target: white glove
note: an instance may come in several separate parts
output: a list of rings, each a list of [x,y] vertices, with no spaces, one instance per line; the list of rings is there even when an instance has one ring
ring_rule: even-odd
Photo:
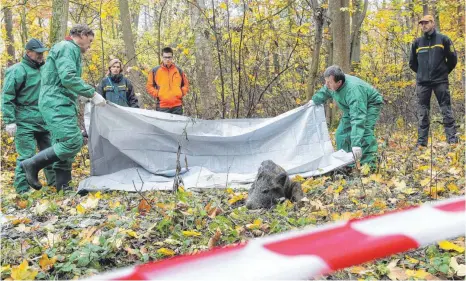
[[[94,105],[99,106],[104,106],[106,103],[106,101],[99,93],[95,92],[93,98],[92,96],[92,100],[91,100]]]
[[[11,136],[15,136],[17,129],[17,125],[14,123],[6,125],[5,129],[8,135]]]
[[[315,106],[315,104],[312,99],[307,103],[307,105],[308,107],[313,106]]]
[[[359,161],[357,160],[361,159],[362,155],[362,149],[359,147],[352,147],[352,151],[354,158],[355,161]]]

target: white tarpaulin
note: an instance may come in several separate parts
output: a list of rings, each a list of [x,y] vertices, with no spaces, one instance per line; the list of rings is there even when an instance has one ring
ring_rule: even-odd
[[[284,168],[290,175],[299,174],[305,177],[322,174],[353,162],[352,154],[342,151],[334,152],[327,128],[323,107],[305,105],[273,118],[205,120],[141,109],[119,107],[111,103],[103,107],[93,107],[91,113],[85,114],[86,120],[90,115],[89,140],[88,144],[91,162],[91,176],[80,182],[79,189],[96,190],[119,190],[134,191],[135,186],[138,190],[166,190],[172,188],[177,162],[177,152],[180,145],[179,163],[181,167],[181,175],[185,188],[199,188],[248,186],[254,179],[262,161],[271,160]]]

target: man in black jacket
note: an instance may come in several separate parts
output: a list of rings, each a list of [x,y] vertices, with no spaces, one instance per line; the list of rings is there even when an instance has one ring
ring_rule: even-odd
[[[410,68],[417,73],[416,82],[417,84],[416,91],[418,99],[418,112],[419,116],[418,135],[417,146],[427,146],[430,122],[429,118],[430,102],[432,91],[434,91],[436,97],[442,114],[446,137],[448,143],[457,143],[456,129],[455,122],[451,106],[451,99],[448,87],[448,75],[455,67],[457,63],[457,55],[452,42],[448,37],[440,33],[436,32],[434,18],[430,15],[425,15],[419,22],[422,28],[423,36],[415,40],[412,45],[410,60]]]

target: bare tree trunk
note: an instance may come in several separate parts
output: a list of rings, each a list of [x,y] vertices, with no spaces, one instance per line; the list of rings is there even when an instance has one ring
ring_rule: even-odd
[[[21,11],[21,37],[23,45],[26,45],[28,38],[27,17],[26,19],[26,9],[24,5],[23,4]]]
[[[131,17],[132,26],[137,34],[139,26],[139,16],[141,8],[141,5],[137,3],[133,3],[132,5],[133,11],[130,13]]]
[[[328,28],[329,35],[326,40],[326,46],[327,52],[326,65],[327,67],[333,64],[334,62],[334,58],[333,53],[334,55],[333,33],[333,25],[331,24],[331,20],[333,16],[332,14],[333,10],[329,9],[327,11],[328,16],[327,17],[326,24]],[[331,103],[326,103],[325,107],[326,117],[327,124],[331,125],[335,117],[336,110],[334,110],[335,106],[334,105],[333,107]],[[329,0],[329,2],[333,1],[335,0]]]
[[[423,14],[424,16],[429,14],[428,3],[428,1],[426,0],[422,0]]]
[[[440,16],[439,18],[440,13],[438,7],[438,3],[437,1],[433,4],[433,8],[435,20],[435,27],[436,31],[441,32]],[[464,26],[463,27],[464,29]]]
[[[220,41],[222,40],[220,35],[217,29],[216,19],[215,12],[214,0],[212,0],[213,18],[212,17],[213,25],[213,30],[215,37],[216,44],[217,54],[218,59],[221,84],[221,90],[222,112],[222,117],[224,120],[226,111],[225,96],[225,87],[223,69],[221,55],[222,52],[221,47]]]
[[[9,7],[4,7],[3,10],[4,10],[5,24],[6,34],[7,40],[5,41],[8,57],[7,65],[10,66],[14,64],[15,62],[15,55],[14,40],[13,31],[12,33],[13,27],[13,22],[12,15],[11,11]]]
[[[199,10],[205,11],[206,7],[204,0],[197,0],[197,7],[193,5],[190,5],[191,13],[191,25],[193,28],[195,39],[195,52],[196,60],[195,64],[196,74],[196,84],[199,91],[199,100],[201,103],[202,111],[202,118],[208,119],[212,119],[216,112],[216,105],[217,101],[216,94],[216,89],[214,84],[213,65],[211,52],[211,48],[208,41],[210,34],[207,23],[206,24],[205,19],[201,14]]]
[[[314,18],[315,20],[315,27],[314,46],[312,58],[312,62],[310,68],[310,72],[309,81],[307,89],[307,100],[310,100],[314,92],[315,82],[317,75],[320,59],[320,51],[322,43],[323,28],[324,22],[324,10],[317,0],[311,0]]]
[[[352,18],[351,42],[351,48],[350,52],[351,58],[351,68],[353,72],[359,70],[360,59],[361,31],[361,27],[364,19],[366,15],[368,4],[368,0],[364,0],[364,5],[361,10],[361,0],[353,0],[353,4],[354,12]]]
[[[123,32],[123,39],[125,44],[126,56],[128,61],[127,61],[126,65],[131,66],[137,65],[137,61],[135,48],[134,44],[132,31],[129,11],[128,0],[119,0],[120,19],[121,21]]]
[[[52,5],[52,17],[50,27],[50,45],[52,45],[63,40],[65,38],[67,30],[67,26],[69,9],[69,0],[53,0]]]
[[[333,53],[333,57],[334,63],[340,66],[345,73],[349,73],[350,69],[350,23],[349,12],[340,10],[343,8],[348,8],[349,4],[349,0],[329,0],[329,7],[332,11],[332,26],[333,40],[332,38],[334,48]]]
[[[243,35],[246,16],[247,10],[247,6],[245,0],[243,0],[243,18],[241,27],[240,38],[238,53],[238,94],[236,112],[236,118],[239,118],[240,100],[242,97],[241,79],[242,69],[242,64],[241,60],[242,56],[242,51]]]

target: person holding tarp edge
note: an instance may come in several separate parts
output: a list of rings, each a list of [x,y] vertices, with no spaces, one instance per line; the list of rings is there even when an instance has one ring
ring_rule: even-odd
[[[356,162],[360,159],[360,163],[369,165],[372,171],[376,169],[377,155],[377,141],[374,133],[375,125],[379,117],[383,102],[383,97],[376,89],[366,82],[356,77],[344,73],[339,66],[334,65],[327,68],[324,73],[325,85],[314,94],[309,104],[312,105],[319,105],[323,104],[329,99],[333,98],[343,112],[340,122],[335,135],[336,139],[337,150],[342,149],[347,152],[352,152]]]
[[[149,94],[156,99],[157,103],[156,110],[163,112],[181,115],[183,115],[183,104],[182,100],[189,90],[189,82],[185,73],[177,66],[173,62],[173,50],[169,46],[162,49],[162,61],[161,65],[156,67],[149,71],[146,85],[146,89]]]
[[[72,163],[76,154],[80,151],[83,144],[83,137],[78,124],[78,114],[77,101],[79,95],[91,99],[92,103],[98,106],[104,106],[106,101],[93,87],[85,83],[81,78],[82,70],[82,54],[89,50],[95,34],[87,25],[77,24],[70,31],[70,36],[53,46],[50,51],[45,64],[41,70],[41,88],[39,98],[39,108],[47,127],[52,136],[52,146],[25,160],[20,163],[25,173],[29,185],[38,191],[43,187],[38,179],[38,172],[45,167],[52,164],[56,177],[56,185],[57,191],[67,188],[71,178]]]

